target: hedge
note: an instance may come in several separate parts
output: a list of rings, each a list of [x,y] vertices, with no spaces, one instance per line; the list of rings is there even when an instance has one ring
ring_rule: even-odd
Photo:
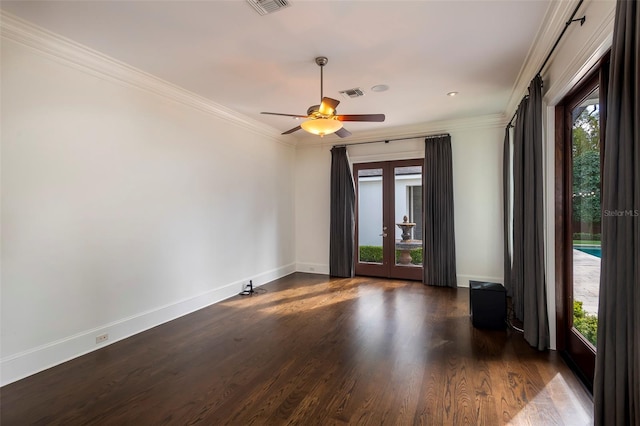
[[[597,332],[598,320],[597,316],[585,312],[583,308],[583,302],[579,301],[574,301],[573,308],[573,326],[589,341],[595,346],[597,341]]]
[[[382,246],[360,246],[360,262],[364,262],[381,263],[383,258]],[[423,261],[423,257],[422,248],[418,248],[410,251],[410,254],[412,258],[412,264],[417,265],[422,265]],[[396,249],[396,262],[400,255],[400,251]]]
[[[573,240],[583,240],[596,241],[600,241],[601,239],[601,234],[581,233],[574,233],[573,236]]]
[[[383,256],[382,246],[360,246],[360,262],[366,262],[381,263]]]

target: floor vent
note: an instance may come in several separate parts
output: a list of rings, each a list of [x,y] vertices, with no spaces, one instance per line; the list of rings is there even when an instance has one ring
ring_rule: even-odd
[[[290,3],[286,0],[246,0],[260,15],[266,15],[277,11],[290,6]]]
[[[350,89],[344,90],[339,92],[342,96],[350,98],[355,98],[359,97],[364,96],[364,92],[363,89],[359,88],[352,88],[354,89]]]

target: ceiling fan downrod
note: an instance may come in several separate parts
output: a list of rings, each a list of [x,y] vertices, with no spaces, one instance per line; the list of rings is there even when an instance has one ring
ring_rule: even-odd
[[[320,72],[321,76],[320,87],[321,93],[320,100],[322,103],[323,95],[323,68],[328,62],[328,58],[326,57],[320,56],[322,57],[316,57],[315,60],[316,64],[321,67],[320,68]]]

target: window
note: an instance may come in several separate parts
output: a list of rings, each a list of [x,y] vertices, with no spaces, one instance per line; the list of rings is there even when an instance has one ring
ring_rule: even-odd
[[[422,220],[422,185],[413,185],[411,186],[407,186],[407,210],[409,213],[409,221],[417,224],[412,231],[413,232],[412,239],[421,240],[423,235]]]

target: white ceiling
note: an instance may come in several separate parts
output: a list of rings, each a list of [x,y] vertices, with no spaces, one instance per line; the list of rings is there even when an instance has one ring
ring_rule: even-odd
[[[298,125],[292,118],[258,114],[263,111],[305,114],[309,106],[320,103],[320,70],[313,60],[317,56],[327,56],[329,61],[324,70],[324,95],[342,101],[337,111],[342,114],[385,113],[385,123],[345,123],[356,138],[359,133],[495,114],[505,114],[517,80],[538,33],[544,29],[546,16],[553,0],[392,1],[328,1],[290,0],[290,7],[262,17],[244,0],[224,1],[1,1],[3,10],[221,104],[241,114],[262,122],[282,132]],[[345,99],[337,91],[357,87],[364,89],[365,97]],[[385,83],[391,89],[378,93],[371,91],[371,86]],[[303,130],[288,136],[293,138],[305,136]],[[451,91],[460,92],[455,98],[446,96]]]

